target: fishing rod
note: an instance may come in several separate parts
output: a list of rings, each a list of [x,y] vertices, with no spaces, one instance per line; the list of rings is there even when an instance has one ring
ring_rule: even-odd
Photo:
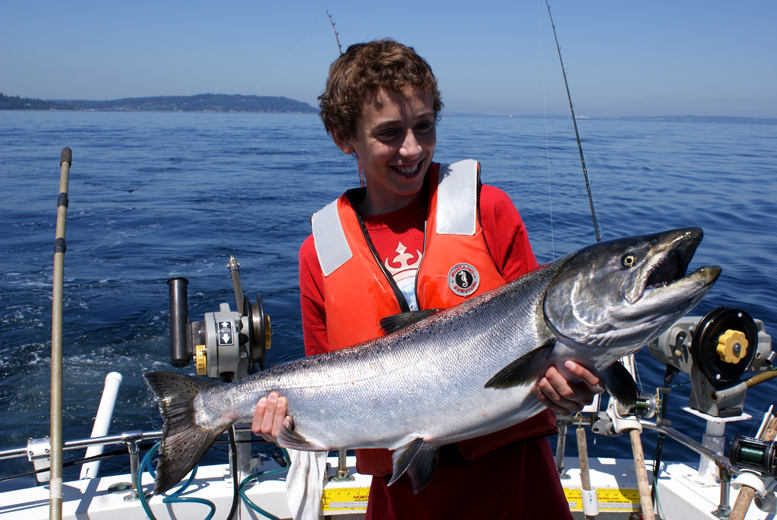
[[[582,142],[580,137],[565,68],[550,7],[549,0],[545,0],[546,5],[553,32],[554,39],[561,68],[580,158],[596,240],[597,242],[601,241],[599,226],[583,152]],[[653,504],[645,468],[644,455],[640,436],[641,427],[629,428],[629,435],[638,487],[643,518],[650,520],[654,520]],[[598,503],[595,490],[590,487],[590,479],[584,479],[589,481],[588,488],[584,485],[582,489],[584,501],[584,511],[586,519],[595,517],[598,513]],[[590,469],[582,464],[583,460],[587,461],[587,451],[584,432],[583,428],[578,428],[578,446],[581,463],[581,482]],[[632,373],[636,372],[632,354],[625,359],[632,368]],[[598,409],[599,400],[595,398],[594,403]]]
[[[50,423],[51,458],[49,514],[50,520],[61,520],[63,496],[62,491],[62,479],[63,465],[62,455],[63,380],[62,320],[63,307],[64,256],[66,249],[65,233],[68,202],[68,186],[70,167],[72,163],[72,150],[66,146],[61,152],[60,169],[60,187],[57,208],[52,298],[51,380]]]
[[[342,55],[343,53],[341,44],[339,39],[339,35],[335,27],[335,24],[332,17],[330,13],[326,9],[326,13],[328,17],[334,33],[338,47],[339,51],[339,54]]]
[[[567,96],[573,124],[586,187],[590,210],[592,217],[596,241],[601,241],[598,221],[595,210],[587,169],[585,163],[581,139],[579,133],[575,114],[567,79],[567,77],[557,36],[556,29],[552,16],[548,0],[545,0],[550,19],[557,51],[561,67]]]

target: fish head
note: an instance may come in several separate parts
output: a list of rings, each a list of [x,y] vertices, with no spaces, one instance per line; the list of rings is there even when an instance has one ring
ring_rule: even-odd
[[[693,227],[668,231],[656,234],[631,237],[594,244],[560,260],[554,276],[546,289],[543,306],[546,322],[561,341],[570,344],[607,348],[615,359],[632,352],[659,335],[680,317],[692,309],[711,288],[722,270],[718,266],[703,267],[686,276],[686,270],[703,236],[702,229]]]

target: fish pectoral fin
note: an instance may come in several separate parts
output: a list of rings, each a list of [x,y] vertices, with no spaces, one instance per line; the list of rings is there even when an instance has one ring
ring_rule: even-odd
[[[393,315],[382,318],[379,322],[379,324],[384,333],[388,334],[400,330],[416,323],[438,312],[441,309],[426,309],[428,310],[411,311]]]
[[[551,338],[538,348],[508,364],[493,376],[484,386],[488,388],[506,389],[511,387],[529,384],[537,380],[547,367],[549,355],[555,344],[555,338]]]
[[[436,469],[438,458],[438,449],[424,446],[419,450],[407,471],[414,493],[420,492],[428,483],[431,479]]]
[[[437,449],[425,445],[424,440],[420,437],[414,439],[393,452],[393,473],[388,485],[394,484],[406,471],[411,481],[414,493],[417,493],[427,485],[433,474],[436,468],[437,462]]]
[[[308,439],[302,435],[295,429],[293,421],[284,422],[277,438],[278,445],[284,448],[306,451],[324,451],[328,449],[327,447]]]
[[[617,361],[599,373],[608,392],[620,402],[623,406],[630,407],[635,403],[638,397],[638,388],[633,378],[624,365]]]

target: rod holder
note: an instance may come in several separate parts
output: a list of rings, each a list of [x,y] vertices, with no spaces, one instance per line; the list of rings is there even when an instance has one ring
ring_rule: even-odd
[[[188,328],[189,323],[188,316],[188,279],[181,277],[168,279],[170,312],[169,316],[170,330],[170,357],[172,365],[176,367],[183,367],[189,364],[193,355],[193,349],[189,335]]]

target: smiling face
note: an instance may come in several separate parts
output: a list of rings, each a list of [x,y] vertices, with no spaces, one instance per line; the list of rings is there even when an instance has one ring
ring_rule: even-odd
[[[344,153],[357,155],[367,180],[366,196],[359,209],[365,216],[390,212],[405,206],[414,200],[419,194],[434,153],[436,142],[436,121],[432,94],[410,87],[397,92],[381,88],[366,95],[354,137],[344,140],[333,134],[334,141]]]

